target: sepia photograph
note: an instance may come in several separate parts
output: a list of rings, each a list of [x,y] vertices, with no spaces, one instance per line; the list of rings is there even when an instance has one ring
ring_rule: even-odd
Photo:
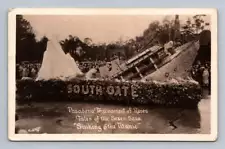
[[[88,140],[151,141],[215,141],[217,137],[217,15],[216,9],[152,9],[148,8],[130,9],[90,9],[84,8],[80,9],[40,8],[20,8],[9,10],[8,39],[9,48],[8,55],[8,112],[9,139],[17,141],[36,140],[52,140],[65,141]]]

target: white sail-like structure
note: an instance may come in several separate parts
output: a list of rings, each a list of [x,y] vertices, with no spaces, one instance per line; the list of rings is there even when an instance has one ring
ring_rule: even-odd
[[[63,50],[61,48],[58,42],[53,40],[48,41],[48,42],[46,51],[44,52],[42,64],[38,74],[38,76],[36,80],[43,80],[58,79],[65,80],[69,78],[73,78],[80,75],[84,75],[83,74],[72,57],[71,57],[69,53],[67,54],[65,54]]]

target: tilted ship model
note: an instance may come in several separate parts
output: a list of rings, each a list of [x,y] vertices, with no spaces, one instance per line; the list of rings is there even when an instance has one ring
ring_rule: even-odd
[[[105,71],[102,77],[105,77],[106,74],[108,78],[114,79],[131,80],[157,80],[162,81],[173,78],[184,78],[190,76],[190,70],[195,59],[197,55],[199,47],[199,41],[193,41],[185,44],[174,49],[172,53],[166,52],[163,47],[157,45],[147,49],[135,56],[126,61],[121,64],[120,65],[119,60],[115,60],[110,63],[113,65],[113,68],[107,70],[107,66],[103,66],[100,70]]]

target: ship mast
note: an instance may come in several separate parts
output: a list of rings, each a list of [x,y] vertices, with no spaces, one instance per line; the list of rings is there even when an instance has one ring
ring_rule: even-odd
[[[174,28],[174,39],[173,40],[175,41],[178,35],[180,28],[180,24],[179,15],[175,15]]]

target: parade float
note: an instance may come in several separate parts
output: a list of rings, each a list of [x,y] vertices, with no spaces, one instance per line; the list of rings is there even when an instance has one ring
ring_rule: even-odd
[[[196,108],[201,98],[201,89],[198,83],[188,77],[189,70],[197,54],[198,48],[198,42],[196,41],[190,42],[173,49],[173,53],[165,53],[165,47],[154,46],[145,50],[134,57],[121,64],[118,64],[116,59],[110,63],[116,66],[109,70],[107,65],[100,68],[99,69],[102,73],[100,78],[92,78],[91,74],[96,72],[92,69],[85,74],[81,72],[76,63],[69,54],[65,54],[58,44],[52,40],[48,42],[47,49],[44,54],[43,61],[36,80],[30,79],[24,79],[16,81],[16,86],[17,102],[29,102],[33,101],[38,102],[66,101],[77,102],[100,102],[105,104],[109,103],[131,105],[160,105],[168,107]]]

